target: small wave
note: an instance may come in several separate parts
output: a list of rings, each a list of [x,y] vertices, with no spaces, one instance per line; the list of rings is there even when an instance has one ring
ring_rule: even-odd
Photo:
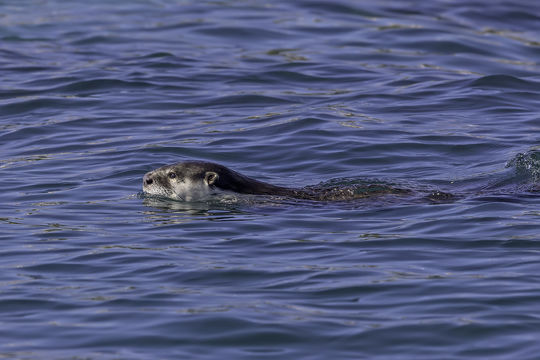
[[[519,153],[505,165],[508,168],[512,167],[515,168],[516,175],[520,178],[526,180],[530,180],[536,183],[540,182],[540,149],[534,149],[524,153]]]
[[[527,90],[532,90],[536,91],[540,85],[537,82],[529,80],[524,80],[520,78],[514,76],[506,75],[489,75],[477,79],[473,81],[470,86],[479,88],[488,89],[498,88],[507,90],[511,89],[524,91]]]
[[[207,102],[206,102],[205,106],[216,106],[227,105],[242,104],[243,107],[250,106],[255,107],[277,105],[290,104],[294,102],[283,98],[261,95],[256,95],[246,94],[244,95],[233,95],[216,98]]]

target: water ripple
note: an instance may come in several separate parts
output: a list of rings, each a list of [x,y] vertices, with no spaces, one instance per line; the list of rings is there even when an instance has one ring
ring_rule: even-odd
[[[86,358],[99,359],[218,358],[438,358],[533,358],[538,353],[537,270],[539,187],[538,136],[539,74],[538,10],[527,1],[465,2],[274,1],[176,2],[158,0],[99,2],[25,0],[3,2],[1,7],[0,52],[0,179],[4,187],[0,207],[0,301],[3,324],[0,354],[7,358]],[[392,183],[422,194],[439,189],[456,194],[452,202],[432,203],[414,197],[336,202],[233,196],[221,201],[186,203],[140,196],[142,175],[153,168],[185,159],[213,160],[260,180],[291,187]]]

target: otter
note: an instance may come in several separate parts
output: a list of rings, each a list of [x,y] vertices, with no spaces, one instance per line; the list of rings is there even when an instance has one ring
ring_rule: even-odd
[[[143,178],[143,193],[150,195],[164,197],[182,201],[198,201],[203,200],[214,194],[221,192],[229,192],[254,195],[269,195],[308,200],[325,201],[344,201],[373,196],[390,194],[401,195],[413,194],[411,190],[391,186],[383,183],[369,184],[354,186],[323,188],[315,186],[308,186],[300,189],[277,186],[248,177],[219,164],[201,161],[184,161],[156,169],[145,174]],[[450,193],[434,192],[428,198],[432,197],[434,201],[445,201],[454,198]]]
[[[161,167],[145,174],[143,178],[143,192],[147,194],[160,196],[185,201],[196,201],[204,199],[210,195],[222,191],[229,191],[244,194],[294,196],[294,190],[288,188],[276,186],[250,178],[219,164],[209,162],[197,161],[186,161]]]

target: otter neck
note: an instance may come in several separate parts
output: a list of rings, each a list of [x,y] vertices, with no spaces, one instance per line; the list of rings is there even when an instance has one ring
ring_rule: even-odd
[[[297,190],[289,188],[277,186],[251,178],[236,172],[228,169],[226,173],[221,174],[219,178],[213,185],[223,190],[227,190],[239,193],[257,195],[267,195],[290,196],[295,196]]]

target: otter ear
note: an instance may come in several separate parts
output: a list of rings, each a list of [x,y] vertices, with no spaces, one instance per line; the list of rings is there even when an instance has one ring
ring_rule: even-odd
[[[216,172],[209,171],[205,173],[205,181],[207,185],[212,185],[217,181],[219,176],[218,175]]]

